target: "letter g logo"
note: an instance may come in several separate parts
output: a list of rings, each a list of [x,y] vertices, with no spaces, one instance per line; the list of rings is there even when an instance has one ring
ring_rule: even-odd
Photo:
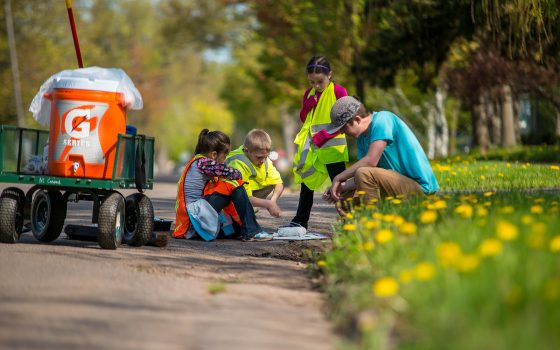
[[[64,125],[65,130],[68,135],[73,138],[80,139],[84,138],[89,136],[90,131],[90,127],[91,109],[76,108],[69,111],[65,118]]]

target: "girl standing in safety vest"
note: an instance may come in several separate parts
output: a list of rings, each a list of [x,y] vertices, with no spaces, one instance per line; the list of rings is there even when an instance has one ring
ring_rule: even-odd
[[[301,188],[297,212],[290,225],[300,225],[307,228],[313,203],[314,190],[319,190],[329,176],[331,180],[345,169],[345,164],[348,160],[348,153],[346,139],[344,134],[336,134],[332,135],[326,132],[325,128],[331,123],[330,114],[331,108],[338,99],[348,95],[345,88],[331,81],[332,71],[329,63],[324,56],[313,56],[306,67],[307,77],[311,86],[304,94],[302,108],[300,112],[300,119],[304,124],[293,142],[297,145],[297,151],[294,157],[294,174],[296,183],[301,183]]]
[[[196,234],[207,241],[216,239],[225,220],[222,210],[233,219],[233,230],[245,241],[262,240],[270,240],[273,236],[264,232],[256,220],[253,208],[249,200],[239,171],[223,164],[230,149],[230,138],[221,131],[211,131],[205,129],[200,132],[194,156],[187,164],[178,183],[178,190],[176,202],[176,223],[173,233],[174,238],[191,238]],[[223,230],[226,235],[234,232]]]

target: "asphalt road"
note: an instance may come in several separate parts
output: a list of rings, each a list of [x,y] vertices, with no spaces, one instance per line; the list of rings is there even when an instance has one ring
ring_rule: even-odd
[[[53,243],[40,243],[29,233],[25,233],[18,244],[0,244],[0,348],[5,349],[304,349],[332,349],[338,341],[324,313],[323,296],[313,288],[301,257],[327,243],[274,241],[245,243],[234,239],[209,242],[172,239],[166,248],[123,246],[114,251],[100,249],[97,243],[69,240],[64,233]],[[160,182],[147,194],[152,198],[156,216],[174,220],[175,183]],[[336,219],[336,211],[318,198],[310,226],[313,231],[328,232]],[[285,214],[282,219],[271,219],[262,211],[257,215],[263,226],[271,231],[292,217],[297,203],[297,194],[286,194],[279,203]],[[69,203],[66,223],[88,224],[91,220],[91,204],[87,202]]]

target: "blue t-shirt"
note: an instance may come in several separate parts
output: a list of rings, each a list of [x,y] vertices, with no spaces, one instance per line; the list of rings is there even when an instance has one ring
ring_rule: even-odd
[[[368,152],[370,144],[378,140],[383,140],[388,143],[378,163],[378,167],[395,171],[416,181],[425,193],[433,193],[437,191],[439,186],[426,155],[417,139],[408,126],[398,117],[393,113],[386,111],[382,111],[373,113],[369,130],[358,137],[357,141],[358,155],[358,159],[363,158]]]

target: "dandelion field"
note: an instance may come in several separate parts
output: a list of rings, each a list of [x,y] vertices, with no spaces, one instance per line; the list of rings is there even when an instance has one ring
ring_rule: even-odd
[[[514,191],[509,190],[559,187],[558,170],[550,166],[522,165],[517,164],[476,162],[465,164],[459,162],[442,171],[436,170],[437,179],[451,178],[445,190],[462,192],[415,198],[388,198],[376,204],[363,203],[338,222],[332,248],[320,257],[315,266],[324,274],[332,318],[354,340],[345,347],[368,349],[560,349],[560,192]],[[503,178],[489,174],[494,190],[506,190],[511,192],[487,191],[467,194],[461,185],[474,190],[484,172],[504,172]],[[508,168],[520,172],[512,179],[528,174],[529,179],[519,178],[516,186],[512,188]],[[451,176],[456,166],[467,169]]]

